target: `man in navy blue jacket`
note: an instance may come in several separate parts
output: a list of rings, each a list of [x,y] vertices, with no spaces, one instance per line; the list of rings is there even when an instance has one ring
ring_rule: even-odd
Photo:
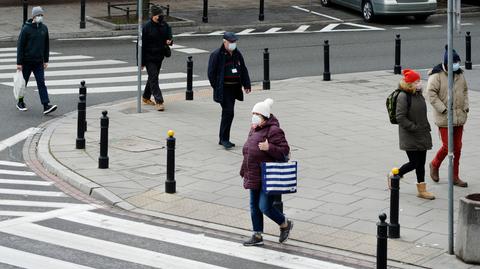
[[[223,36],[223,42],[222,46],[211,53],[208,68],[208,77],[213,90],[213,98],[215,102],[220,103],[222,108],[222,112],[219,136],[219,142],[225,149],[229,149],[235,146],[230,140],[230,131],[234,115],[234,110],[235,100],[243,101],[243,95],[242,86],[247,94],[251,92],[251,84],[249,74],[242,55],[237,48],[237,42],[238,38],[233,32],[225,32]]]

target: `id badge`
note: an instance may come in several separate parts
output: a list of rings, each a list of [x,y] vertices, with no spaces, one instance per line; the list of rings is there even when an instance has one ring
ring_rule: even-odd
[[[238,72],[236,68],[232,68],[232,73],[235,74]]]

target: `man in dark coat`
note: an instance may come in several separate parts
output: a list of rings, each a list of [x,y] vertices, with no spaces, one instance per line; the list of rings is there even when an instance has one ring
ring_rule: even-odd
[[[17,70],[22,71],[23,76],[27,85],[32,72],[34,73],[39,93],[40,98],[44,108],[43,113],[46,115],[56,110],[58,106],[50,104],[47,88],[45,84],[45,74],[44,72],[48,65],[49,59],[49,36],[47,26],[43,23],[44,19],[44,10],[40,7],[34,7],[32,10],[32,18],[27,21],[23,27],[19,36],[17,46]],[[27,108],[24,102],[24,97],[20,96],[16,107],[21,111],[26,111]]]
[[[159,111],[164,111],[164,101],[159,84],[158,78],[164,57],[165,57],[165,45],[172,45],[172,33],[171,28],[164,20],[163,11],[159,6],[153,5],[151,9],[151,20],[147,22],[143,28],[142,35],[142,59],[141,63],[142,69],[146,67],[148,75],[148,79],[143,96],[143,103],[149,105],[155,105],[155,109]],[[155,102],[150,99],[153,94]]]
[[[237,48],[237,42],[238,38],[233,32],[225,32],[223,36],[223,42],[222,46],[211,53],[208,68],[208,77],[213,90],[213,97],[214,101],[221,104],[222,112],[219,136],[219,144],[224,146],[225,149],[229,149],[235,146],[230,140],[230,131],[234,115],[234,110],[235,100],[243,101],[242,85],[246,94],[251,93],[251,84],[248,71],[241,53]]]

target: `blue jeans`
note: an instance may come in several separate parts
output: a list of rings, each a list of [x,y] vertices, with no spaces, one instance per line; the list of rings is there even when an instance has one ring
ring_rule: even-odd
[[[46,85],[45,84],[45,77],[43,63],[41,62],[35,63],[33,62],[29,63],[31,62],[27,63],[24,63],[22,69],[23,76],[27,85],[29,79],[32,72],[34,73],[34,76],[36,80],[37,86],[42,104],[45,105],[50,103],[49,99]]]
[[[285,216],[279,211],[272,206],[274,201],[273,197],[266,194],[260,190],[250,190],[250,204],[251,216],[253,227],[254,232],[263,232],[264,225],[263,220],[263,213],[272,220],[279,225],[283,224],[285,221]]]

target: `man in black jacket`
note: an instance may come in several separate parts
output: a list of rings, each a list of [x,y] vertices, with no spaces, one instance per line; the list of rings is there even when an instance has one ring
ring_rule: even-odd
[[[220,103],[222,108],[222,112],[219,136],[219,144],[224,146],[225,149],[229,149],[235,146],[230,140],[230,131],[234,115],[234,110],[235,100],[243,101],[242,85],[246,94],[251,93],[251,84],[247,67],[246,67],[243,56],[237,48],[237,42],[238,38],[233,32],[225,32],[223,36],[223,42],[222,46],[211,53],[208,68],[208,77],[213,90],[213,97],[215,102]]]
[[[23,27],[19,36],[17,46],[17,70],[21,70],[26,83],[28,83],[31,74],[33,71],[35,77],[41,101],[45,110],[42,112],[46,115],[56,110],[58,106],[54,105],[50,105],[47,88],[45,84],[45,76],[44,72],[48,65],[49,59],[49,38],[48,29],[44,23],[44,10],[40,7],[34,7],[32,10],[32,18],[27,21]],[[27,108],[24,102],[24,97],[21,95],[16,106],[20,111],[26,111]]]
[[[163,60],[165,56],[165,46],[172,44],[172,33],[171,28],[164,20],[163,11],[159,6],[153,5],[151,9],[151,20],[147,22],[143,28],[142,35],[142,59],[141,63],[142,69],[146,67],[148,75],[148,79],[143,96],[143,104],[155,105],[155,109],[159,111],[165,111],[164,102],[160,87],[158,78]],[[155,103],[150,99],[153,94]]]

